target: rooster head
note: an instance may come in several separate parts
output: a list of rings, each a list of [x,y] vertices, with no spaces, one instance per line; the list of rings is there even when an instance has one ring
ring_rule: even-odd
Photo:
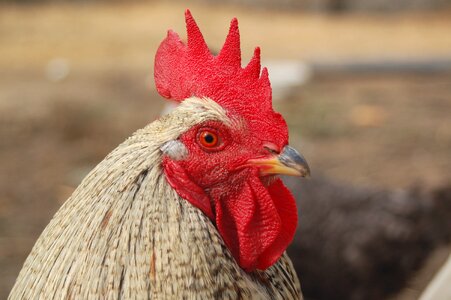
[[[211,53],[189,10],[185,13],[188,39],[185,46],[176,33],[170,30],[158,49],[155,60],[155,78],[157,90],[162,96],[182,103],[180,110],[189,112],[198,122],[181,129],[177,138],[164,143],[161,148],[164,155],[162,166],[167,180],[179,195],[200,209],[214,223],[228,248],[241,268],[249,272],[256,269],[265,270],[277,261],[292,240],[297,226],[297,211],[294,198],[276,175],[281,174],[304,176],[309,175],[309,168],[304,158],[295,150],[288,146],[288,129],[284,118],[272,109],[272,93],[267,69],[260,66],[260,49],[256,48],[252,58],[246,67],[241,67],[240,39],[237,20],[232,20],[229,32],[223,47],[217,57]]]

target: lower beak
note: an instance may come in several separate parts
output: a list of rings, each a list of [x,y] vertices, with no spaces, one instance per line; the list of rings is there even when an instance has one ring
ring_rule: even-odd
[[[251,165],[257,166],[260,170],[261,175],[271,175],[276,174],[296,176],[306,177],[310,177],[310,169],[308,164],[304,157],[298,152],[293,148],[289,146],[285,146],[282,151],[279,155],[268,158],[258,159],[252,159],[247,162]]]

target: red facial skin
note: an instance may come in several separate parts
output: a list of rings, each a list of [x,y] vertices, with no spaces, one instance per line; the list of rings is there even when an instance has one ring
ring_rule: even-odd
[[[280,179],[275,179],[268,187],[263,183],[266,179],[259,178],[259,170],[255,167],[244,166],[249,159],[269,157],[274,154],[264,146],[267,142],[277,146],[281,142],[262,140],[246,128],[230,128],[219,122],[206,122],[191,129],[180,137],[180,141],[187,147],[189,154],[187,158],[179,161],[172,160],[169,156],[164,158],[163,166],[167,180],[180,196],[203,211],[213,222],[239,265],[248,272],[258,269],[263,270],[269,267],[277,261],[292,240],[297,224],[297,212],[294,198],[282,183]],[[210,148],[203,145],[200,141],[199,132],[207,128],[218,135],[218,142],[216,146]]]

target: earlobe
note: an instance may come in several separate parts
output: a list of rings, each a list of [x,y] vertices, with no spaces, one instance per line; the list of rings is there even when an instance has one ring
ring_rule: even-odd
[[[184,144],[178,140],[172,140],[163,144],[160,148],[161,151],[168,156],[173,160],[177,160],[176,161],[185,159],[189,155],[188,150]]]

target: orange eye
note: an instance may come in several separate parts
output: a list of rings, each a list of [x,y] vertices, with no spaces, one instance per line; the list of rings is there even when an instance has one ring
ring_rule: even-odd
[[[208,148],[212,148],[218,145],[218,141],[219,142],[217,134],[215,132],[208,130],[201,130],[198,136],[200,144],[205,147]]]

